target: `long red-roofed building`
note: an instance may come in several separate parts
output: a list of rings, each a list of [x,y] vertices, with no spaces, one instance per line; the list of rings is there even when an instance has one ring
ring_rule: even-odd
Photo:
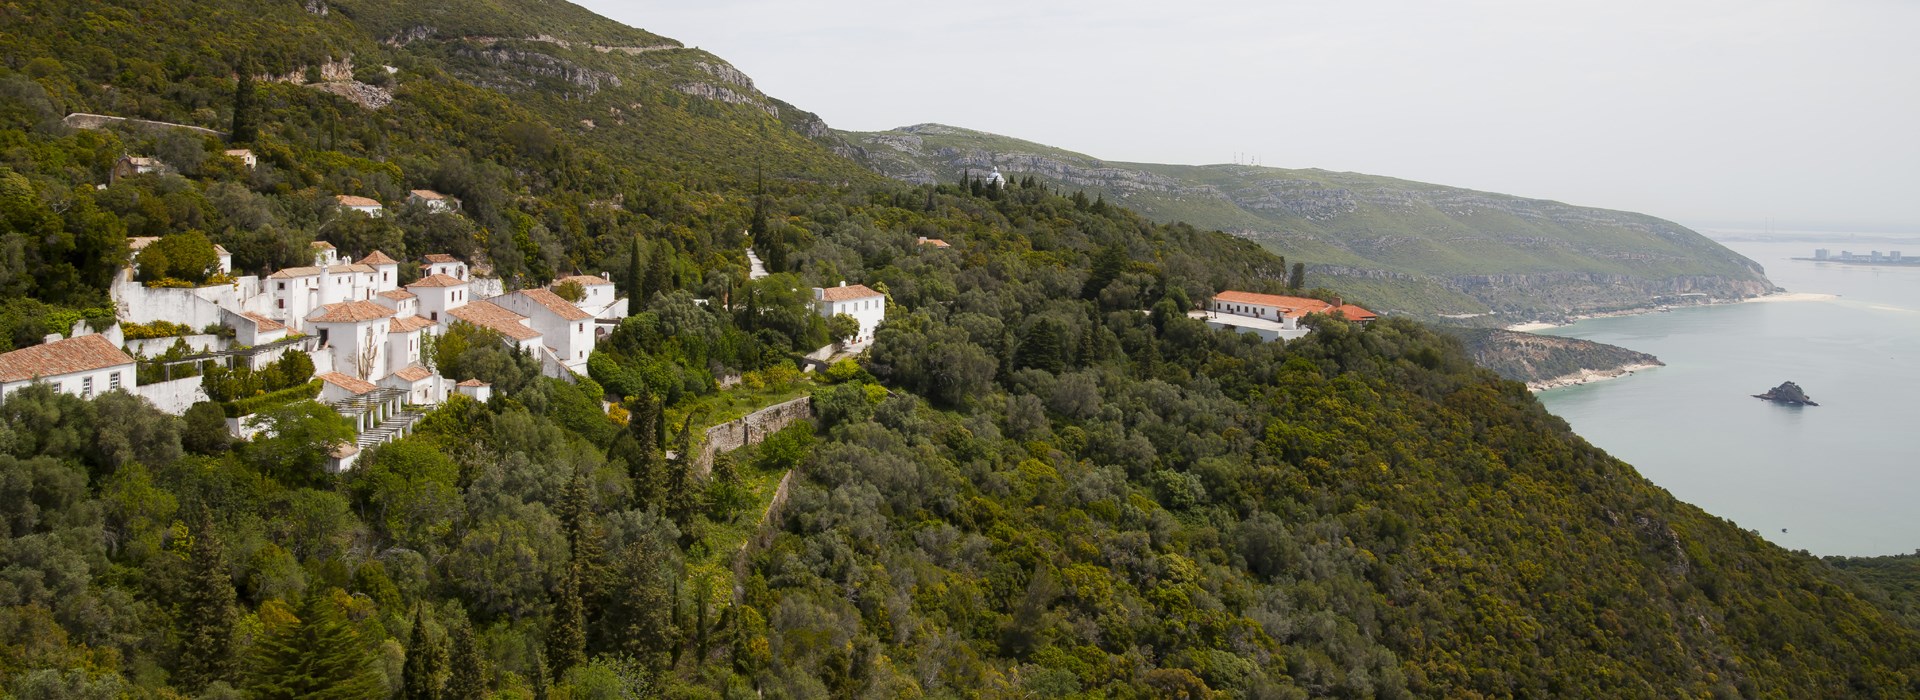
[[[1316,313],[1338,316],[1355,323],[1367,323],[1377,319],[1377,314],[1359,306],[1345,303],[1336,297],[1332,302],[1310,298],[1228,290],[1219,293],[1209,300],[1206,310],[1193,312],[1190,316],[1206,321],[1210,326],[1243,332],[1252,332],[1267,340],[1289,340],[1306,335],[1311,330],[1299,324],[1300,318]]]

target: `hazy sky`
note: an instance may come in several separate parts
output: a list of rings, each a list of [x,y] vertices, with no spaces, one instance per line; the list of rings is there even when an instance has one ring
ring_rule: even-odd
[[[937,3],[870,0],[575,0],[607,16],[714,52],[754,77],[762,91],[819,114],[835,128],[871,131],[934,121],[1029,139],[1110,160],[1199,164],[1231,162],[1237,153],[1256,154],[1264,165],[1349,170],[1648,213],[1692,224],[1920,228],[1920,1],[1911,0],[1612,0],[1605,2],[1504,1],[963,0]]]

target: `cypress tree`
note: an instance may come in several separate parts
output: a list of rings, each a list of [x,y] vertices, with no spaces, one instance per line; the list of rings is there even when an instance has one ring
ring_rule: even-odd
[[[629,432],[635,444],[628,457],[629,475],[633,482],[636,506],[640,508],[662,505],[665,479],[663,457],[660,451],[658,432],[660,417],[656,415],[659,411],[658,405],[651,395],[644,394],[634,398],[629,415]]]
[[[225,558],[224,546],[214,528],[210,510],[202,505],[194,529],[186,585],[178,612],[182,647],[177,679],[181,689],[197,690],[212,682],[229,678],[234,670],[233,628],[237,619],[236,594]]]
[[[235,91],[230,137],[231,142],[238,144],[252,143],[257,135],[254,112],[255,90],[249,65],[243,65],[237,70],[238,76]]]
[[[253,674],[247,688],[250,697],[268,700],[314,698],[378,700],[388,695],[380,678],[373,673],[375,659],[358,633],[347,621],[330,598],[331,591],[321,591],[317,585],[305,598],[297,612],[297,620],[284,626],[260,642],[251,663]]]
[[[441,700],[449,663],[448,652],[444,644],[430,636],[423,606],[416,605],[414,624],[406,649],[401,696],[404,700]]]
[[[580,584],[583,573],[580,562],[576,559],[568,564],[561,580],[560,590],[556,592],[552,623],[547,635],[547,658],[555,675],[563,675],[570,669],[585,662],[586,629],[585,608],[580,591]]]
[[[470,624],[460,619],[452,630],[450,671],[443,695],[446,700],[479,700],[485,696],[486,688],[485,677],[486,673],[485,664],[479,653]]]
[[[643,301],[650,301],[656,295],[671,291],[673,284],[670,261],[673,249],[663,240],[656,244],[641,285]]]
[[[1293,265],[1287,285],[1290,290],[1297,290],[1301,289],[1304,283],[1305,272],[1303,263],[1297,262]]]
[[[650,299],[641,295],[642,284],[644,279],[643,245],[641,237],[636,234],[633,239],[630,258],[627,273],[627,289],[630,300],[630,312],[638,313],[643,304]]]

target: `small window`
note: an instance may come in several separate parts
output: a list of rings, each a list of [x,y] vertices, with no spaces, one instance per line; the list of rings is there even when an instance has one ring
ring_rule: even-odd
[[[432,320],[437,322],[439,320],[437,311],[432,311],[434,312],[430,312],[431,321]]]
[[[277,283],[277,290],[286,290],[286,283],[283,281]]]
[[[82,379],[82,398],[90,398],[93,392],[93,378],[89,376]]]
[[[109,390],[117,390],[121,388],[121,376],[119,372],[114,372],[109,374]]]
[[[277,308],[282,309],[286,308],[286,299],[281,299],[277,301]]]

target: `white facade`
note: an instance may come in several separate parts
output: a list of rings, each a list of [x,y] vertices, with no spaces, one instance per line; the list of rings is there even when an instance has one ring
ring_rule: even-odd
[[[133,391],[137,382],[134,360],[106,336],[95,334],[59,340],[0,354],[0,398],[34,383],[45,383],[57,391],[85,398],[91,398],[105,392],[120,389]]]
[[[584,372],[587,359],[595,346],[594,317],[546,289],[530,289],[496,297],[488,301],[517,314],[527,317],[529,326],[541,334],[545,347],[551,351],[553,358],[572,372]]]
[[[444,274],[433,274],[407,286],[407,291],[414,294],[417,299],[416,314],[436,322],[446,322],[448,312],[465,305],[470,302],[469,295],[469,284]]]
[[[578,283],[584,291],[582,299],[573,305],[597,319],[616,321],[625,318],[629,315],[629,299],[618,297],[615,285],[604,276],[582,275],[574,275],[554,281],[553,288],[568,282]]]
[[[444,213],[458,210],[461,202],[456,198],[430,190],[412,190],[407,200],[409,204],[423,206],[431,213]]]
[[[382,377],[389,373],[393,365],[389,351],[390,319],[394,313],[389,309],[365,300],[326,305],[316,310],[306,321],[319,337],[320,347],[315,354],[329,354],[335,372],[365,380]]]
[[[426,276],[443,275],[462,281],[470,281],[470,268],[466,263],[446,254],[430,254],[423,257],[423,269],[422,274]]]
[[[384,216],[385,212],[384,207],[378,201],[364,197],[345,195],[337,195],[335,199],[339,207],[346,210],[361,213],[376,218]]]
[[[845,341],[849,347],[862,345],[872,342],[877,327],[884,321],[886,312],[886,296],[862,285],[847,286],[843,281],[838,287],[826,288],[814,288],[814,308],[822,317],[830,319],[839,314],[849,315],[859,322],[859,329],[854,337]]]

